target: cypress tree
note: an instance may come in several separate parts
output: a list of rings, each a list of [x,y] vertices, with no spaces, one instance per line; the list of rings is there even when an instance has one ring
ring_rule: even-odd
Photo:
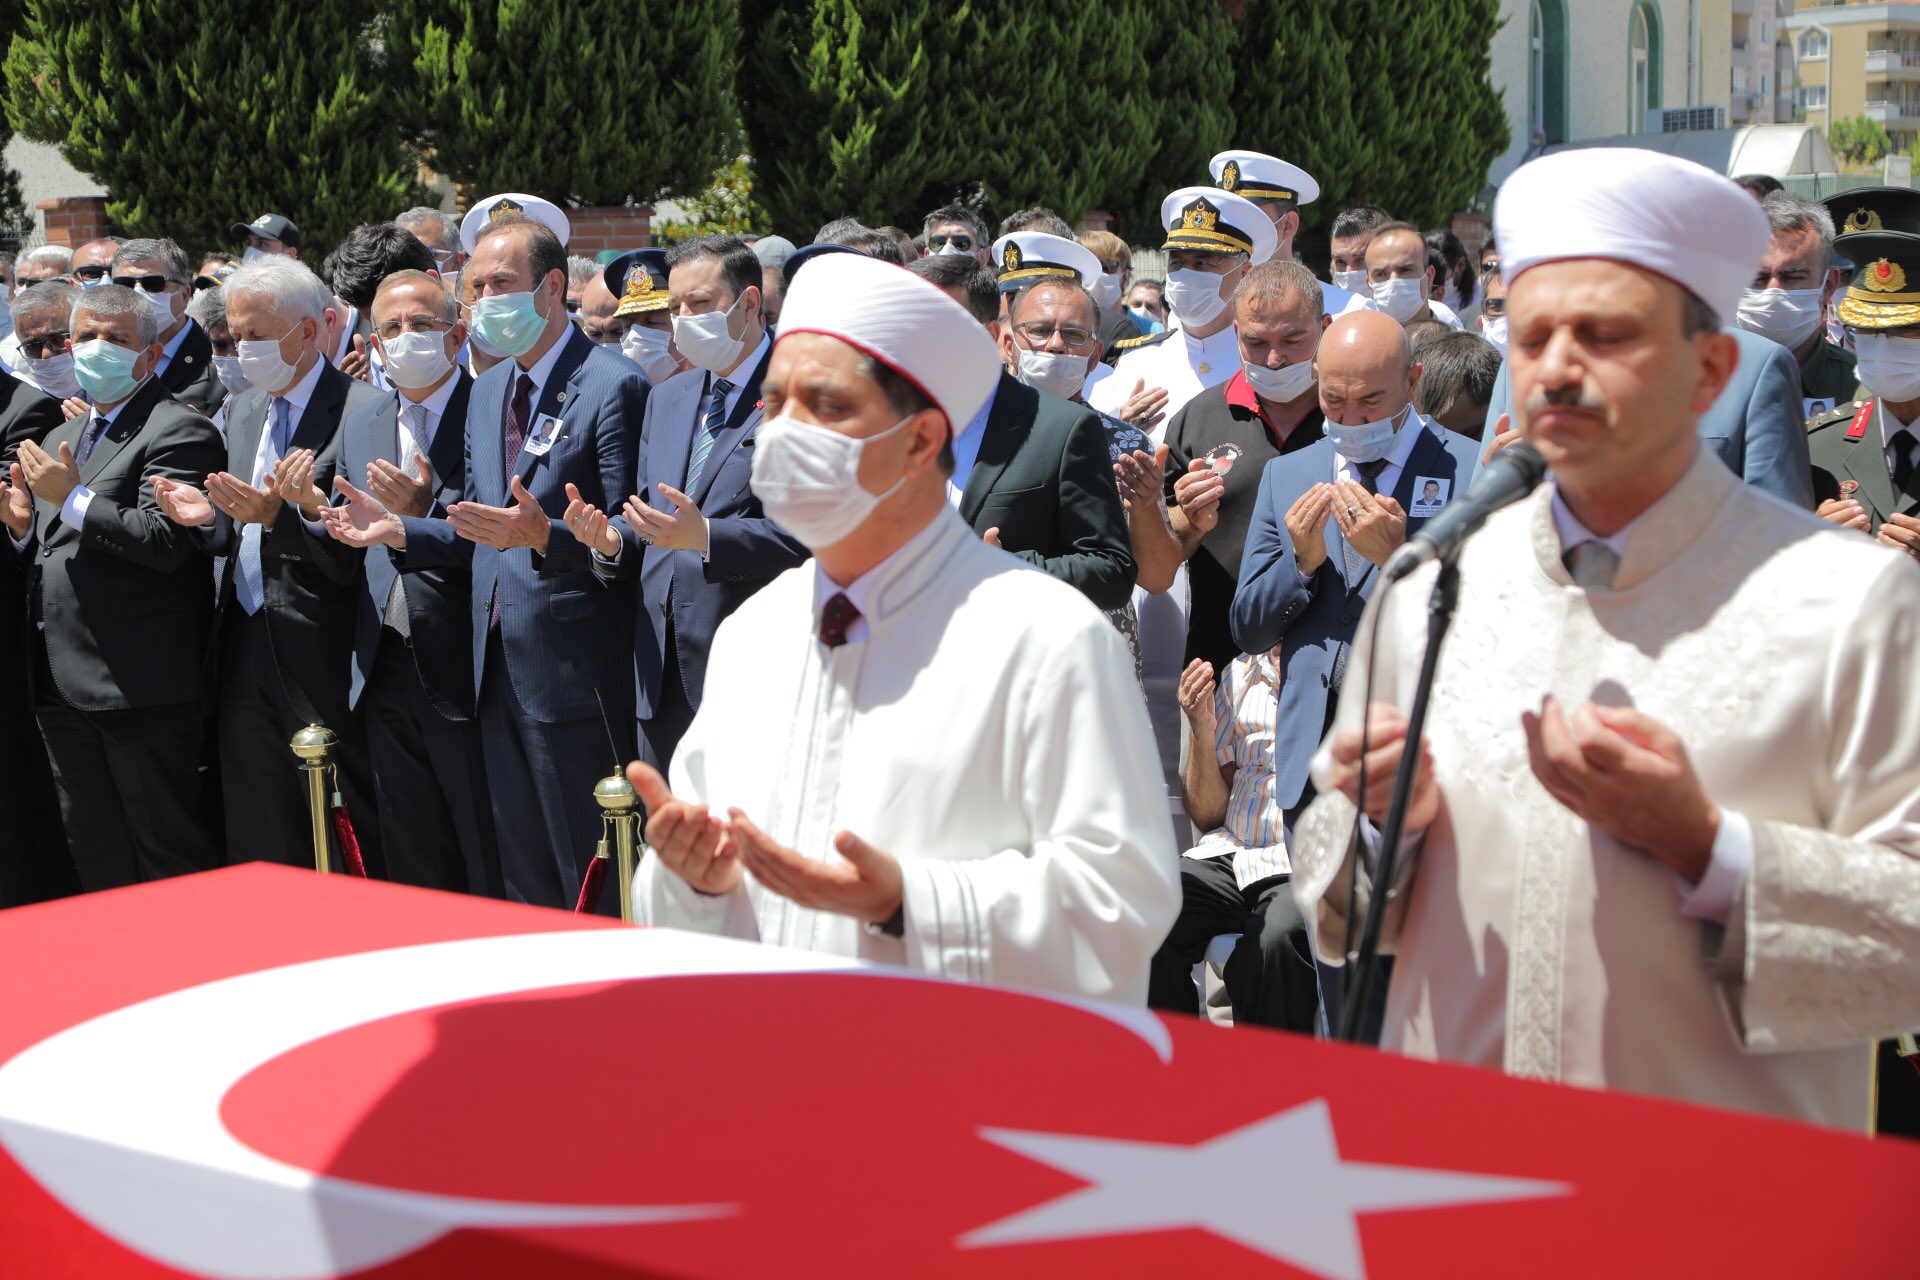
[[[218,0],[23,0],[24,27],[6,54],[6,117],[25,136],[59,145],[68,161],[107,186],[109,216],[131,235],[167,235],[199,248],[231,243],[230,226],[264,211],[283,213],[302,229],[304,259],[314,262],[359,222],[388,218],[418,200],[417,165],[397,134],[394,104],[362,35],[372,11],[362,0],[315,0],[293,5]]]
[[[1145,54],[1147,87],[1152,96],[1152,121],[1145,136],[1151,146],[1145,165],[1113,185],[1104,207],[1118,216],[1120,231],[1136,244],[1159,244],[1159,207],[1165,195],[1183,186],[1210,184],[1208,161],[1213,154],[1233,146],[1245,146],[1237,117],[1238,86],[1246,82],[1237,65],[1236,30],[1216,3],[1195,3],[1191,0],[1136,0],[1130,20]],[[1098,75],[1108,74],[1104,65],[1089,70]],[[1116,19],[1123,6],[1114,5]]]
[[[630,0],[572,0],[566,4],[529,4],[498,0],[399,0],[387,6],[380,26],[398,91],[432,167],[475,196],[513,189],[576,205],[611,205],[701,191],[738,152],[729,81],[739,40],[738,0],[676,0],[671,4],[636,5]]]

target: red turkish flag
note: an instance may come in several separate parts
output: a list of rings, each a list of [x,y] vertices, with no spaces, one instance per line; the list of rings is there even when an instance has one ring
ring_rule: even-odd
[[[1655,1101],[1531,1083],[1283,1035],[1093,1007],[473,899],[257,865],[0,914],[0,1273],[10,1277],[357,1274],[380,1277],[993,1275],[1556,1276],[1899,1274],[1910,1266],[1920,1147]],[[387,1012],[445,989],[488,987],[495,971],[524,988]],[[292,1044],[223,1084],[234,1043]],[[558,1210],[653,1214],[643,1220],[526,1224]],[[204,1163],[232,1162],[220,1197],[192,1195]],[[114,1037],[128,1052],[66,1058]],[[445,1230],[417,1223],[443,1211],[459,1221]],[[201,1213],[218,1229],[180,1229]],[[301,1230],[265,1226],[301,1215]]]

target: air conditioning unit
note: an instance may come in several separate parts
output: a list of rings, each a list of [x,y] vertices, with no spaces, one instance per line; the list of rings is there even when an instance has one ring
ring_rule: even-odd
[[[1727,128],[1726,108],[1716,104],[1655,109],[1647,118],[1646,133],[1660,133],[1717,130]]]

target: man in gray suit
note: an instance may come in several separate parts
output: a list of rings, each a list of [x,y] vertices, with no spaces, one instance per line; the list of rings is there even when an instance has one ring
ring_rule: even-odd
[[[1747,483],[1810,511],[1814,507],[1811,466],[1803,416],[1799,366],[1789,350],[1770,340],[1734,327],[1724,329],[1739,345],[1739,363],[1724,391],[1698,419],[1698,433],[1726,466]],[[1481,467],[1494,451],[1519,436],[1513,427],[1509,370],[1503,365],[1487,411]],[[1509,339],[1516,344],[1525,338],[1516,331]]]

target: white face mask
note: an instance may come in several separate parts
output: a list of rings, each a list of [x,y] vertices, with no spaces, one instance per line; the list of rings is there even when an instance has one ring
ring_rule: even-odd
[[[962,255],[971,254],[972,250],[960,248],[950,241],[940,247],[933,256]]]
[[[1086,378],[1089,357],[1024,349],[1015,344],[1018,363],[1017,380],[1026,386],[1066,399],[1072,399],[1079,394]]]
[[[1375,282],[1370,287],[1376,307],[1402,324],[1409,322],[1425,308],[1425,279],[1420,277],[1404,277]]]
[[[1365,268],[1355,270],[1332,272],[1332,283],[1349,292],[1365,297],[1371,296]]]
[[[217,374],[228,394],[236,394],[247,389],[251,384],[241,370],[238,356],[216,356],[212,357]]]
[[[1183,327],[1207,325],[1219,316],[1226,307],[1226,300],[1222,292],[1222,281],[1228,277],[1189,268],[1169,271],[1165,289],[1165,297],[1174,317]]]
[[[244,250],[242,257],[243,263],[252,263],[269,256],[266,251],[256,246],[250,246]]]
[[[156,336],[171,326],[175,321],[173,306],[173,294],[167,291],[157,292],[149,292],[142,290],[142,295],[153,313],[156,326]]]
[[[1091,292],[1097,306],[1103,310],[1110,309],[1116,305],[1121,295],[1121,273],[1101,274],[1092,287]]]
[[[690,316],[673,316],[672,320],[674,345],[686,359],[695,366],[717,374],[731,369],[739,360],[745,345],[745,325],[739,337],[731,336],[729,330],[731,318],[745,301],[744,292],[727,311]]]
[[[44,393],[62,400],[78,395],[80,388],[75,371],[74,358],[70,351],[58,355],[37,359],[22,355],[17,367],[27,380]]]
[[[1483,313],[1479,318],[1482,335],[1488,342],[1499,350],[1503,358],[1508,354],[1508,317],[1504,314],[1492,316]]]
[[[678,363],[669,350],[672,334],[636,324],[627,330],[621,341],[621,352],[637,364],[651,383],[658,384],[678,372]]]
[[[859,461],[866,446],[899,432],[912,420],[912,415],[864,441],[782,415],[763,421],[757,431],[751,466],[752,487],[768,516],[813,551],[834,545],[853,533],[880,503],[904,485],[905,475],[881,494],[870,493],[858,482]]]
[[[296,366],[285,361],[281,353],[281,343],[300,327],[297,325],[277,340],[238,341],[236,345],[237,357],[241,371],[251,384],[273,394],[286,390],[294,380]]]
[[[1461,307],[1462,301],[1460,292],[1452,283],[1448,283],[1443,290],[1441,301],[1443,305],[1457,313]]]
[[[1854,337],[1854,348],[1858,361],[1857,374],[1862,384],[1884,400],[1906,403],[1920,398],[1920,340],[1869,333],[1857,333]]]
[[[444,334],[434,332],[404,332],[390,340],[382,339],[380,345],[383,352],[383,368],[388,379],[395,385],[404,389],[417,390],[432,386],[442,378],[453,365],[445,350],[446,342]]]
[[[1820,329],[1822,288],[1816,287],[1807,290],[1749,289],[1744,291],[1737,308],[1736,321],[1738,327],[1790,348],[1796,348]]]
[[[1305,394],[1315,383],[1312,357],[1300,362],[1275,370],[1265,366],[1242,362],[1248,381],[1258,395],[1267,400],[1286,404]]]
[[[1331,439],[1338,454],[1355,464],[1379,460],[1388,456],[1393,451],[1399,423],[1408,411],[1404,409],[1391,417],[1351,426],[1338,424],[1327,418],[1324,424],[1325,434]]]

